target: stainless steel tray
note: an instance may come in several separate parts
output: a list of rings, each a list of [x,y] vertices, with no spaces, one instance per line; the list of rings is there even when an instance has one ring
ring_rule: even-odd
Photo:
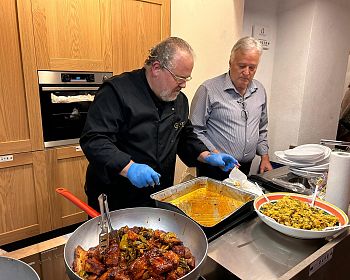
[[[229,184],[206,177],[199,177],[188,181],[168,188],[164,190],[158,192],[151,195],[151,198],[155,200],[156,207],[158,207],[175,211],[185,215],[189,217],[199,224],[203,229],[210,229],[219,226],[219,224],[224,224],[227,220],[232,219],[237,219],[240,215],[241,211],[242,213],[246,213],[248,208],[252,210],[252,204],[253,200],[258,196],[242,189],[237,188]],[[200,223],[193,217],[187,215],[185,211],[169,202],[173,200],[183,196],[201,188],[206,188],[211,191],[219,193],[224,196],[235,199],[243,203],[241,206],[235,209],[227,215],[220,219],[216,224],[209,226],[205,226]]]

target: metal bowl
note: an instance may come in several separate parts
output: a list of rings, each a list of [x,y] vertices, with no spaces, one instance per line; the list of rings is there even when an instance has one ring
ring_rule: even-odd
[[[139,226],[155,229],[160,229],[169,232],[174,232],[177,236],[191,251],[196,261],[196,267],[190,272],[179,279],[184,280],[194,280],[199,278],[202,266],[205,262],[208,248],[208,241],[202,229],[193,221],[187,217],[178,213],[171,211],[157,208],[139,207],[137,208],[130,208],[118,210],[110,212],[111,221],[113,228],[117,229],[127,225],[130,227]],[[65,263],[68,275],[71,280],[81,280],[82,278],[75,274],[71,268],[74,257],[74,250],[78,245],[82,246],[85,250],[95,246],[99,243],[98,238],[100,231],[99,223],[101,217],[97,217],[86,222],[74,231],[65,246],[64,253]]]
[[[39,276],[38,275],[34,269],[29,265],[19,260],[3,256],[0,256],[0,280],[7,280],[11,279],[22,280],[40,280]]]

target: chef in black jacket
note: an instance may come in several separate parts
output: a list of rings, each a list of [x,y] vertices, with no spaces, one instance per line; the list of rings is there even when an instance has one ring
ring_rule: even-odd
[[[220,153],[216,154],[210,153],[205,145],[198,139],[188,118],[189,111],[188,100],[181,90],[191,78],[191,74],[194,64],[193,51],[188,43],[178,37],[170,37],[152,48],[143,68],[115,76],[104,82],[89,110],[80,141],[81,147],[89,162],[86,175],[85,191],[88,197],[88,204],[98,210],[98,197],[102,192],[108,195],[109,210],[140,206],[153,206],[153,202],[150,198],[150,194],[173,185],[175,167],[177,154],[186,165],[195,166],[199,161],[228,170],[239,164],[232,156]]]

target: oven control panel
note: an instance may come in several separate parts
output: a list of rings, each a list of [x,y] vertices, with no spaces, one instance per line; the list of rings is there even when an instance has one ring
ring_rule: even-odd
[[[83,84],[94,84],[99,85],[103,83],[103,81],[111,77],[112,77],[112,72],[79,72],[67,71],[63,72],[55,71],[38,71],[39,86],[48,85],[56,85]]]
[[[74,73],[72,74],[66,73],[62,73],[61,76],[61,81],[64,82],[78,82],[76,81],[84,82],[82,81],[91,82],[95,82],[95,74],[78,74]]]

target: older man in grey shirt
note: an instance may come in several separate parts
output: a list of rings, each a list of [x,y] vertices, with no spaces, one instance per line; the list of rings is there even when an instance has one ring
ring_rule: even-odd
[[[262,84],[256,80],[253,79],[262,53],[262,46],[258,41],[251,37],[244,37],[237,42],[232,49],[229,64],[230,68],[229,72],[208,80],[203,83],[197,90],[192,102],[191,107],[190,119],[198,136],[212,152],[223,152],[231,154],[240,162],[242,171],[248,175],[253,160],[256,154],[261,155],[261,160],[259,170],[261,173],[272,169],[268,156],[267,127],[268,121],[267,116],[266,93]],[[228,177],[229,173],[223,172],[220,168],[201,166],[197,168],[197,176],[207,176],[215,179],[222,180]]]

